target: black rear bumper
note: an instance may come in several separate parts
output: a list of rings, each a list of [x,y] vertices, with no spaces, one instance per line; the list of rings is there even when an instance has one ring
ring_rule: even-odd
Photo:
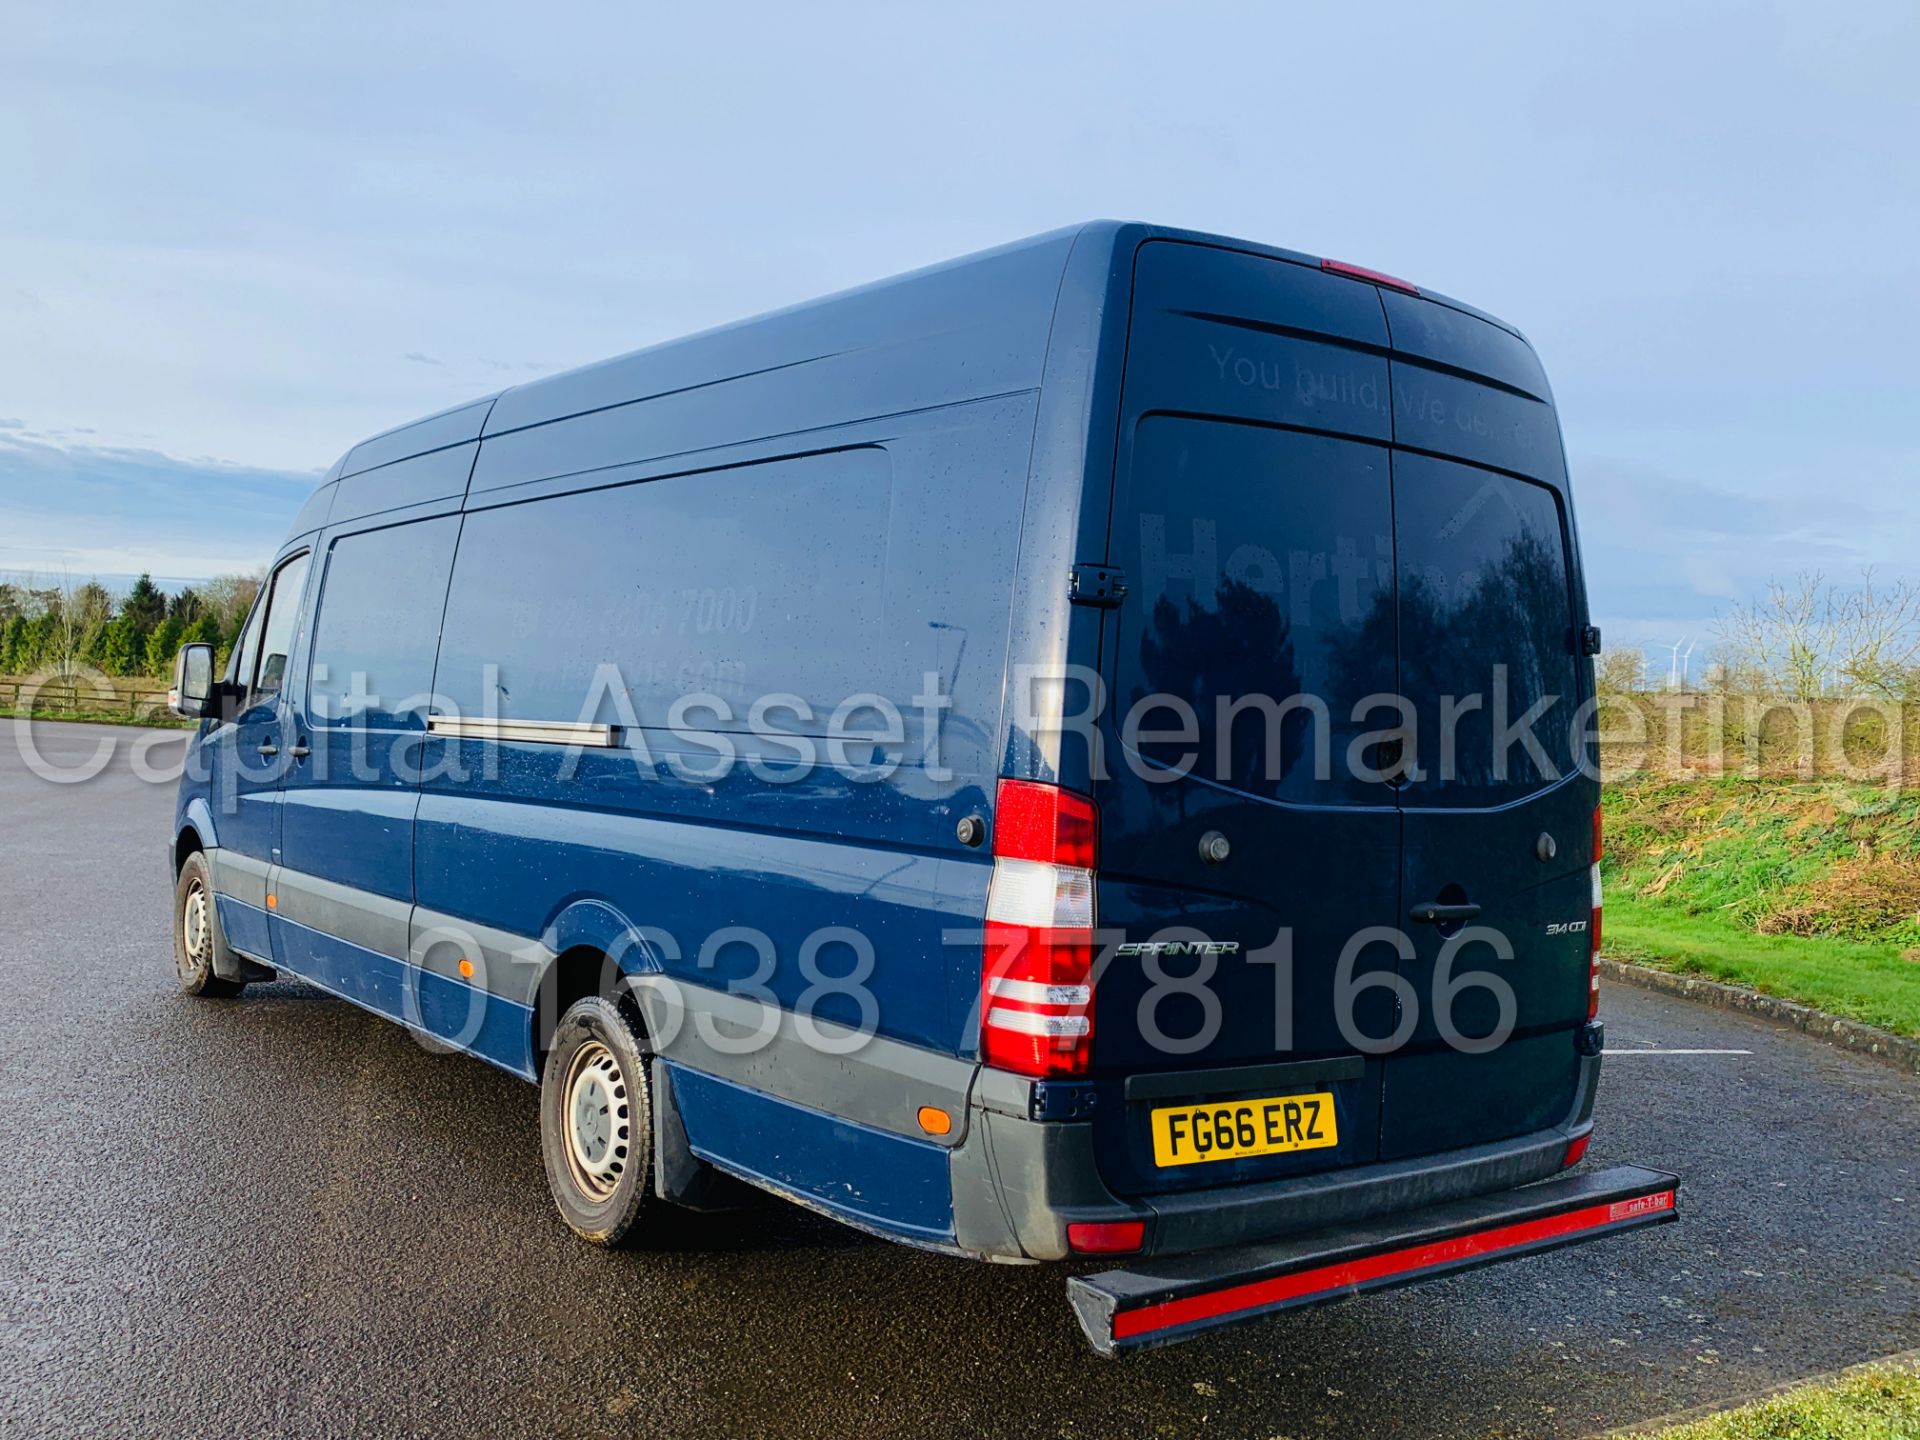
[[[1151,1261],[1068,1280],[1068,1297],[1094,1350],[1107,1357],[1170,1343],[1288,1310],[1436,1277],[1677,1219],[1677,1176],[1629,1165],[1352,1224],[1335,1226],[1270,1242]]]

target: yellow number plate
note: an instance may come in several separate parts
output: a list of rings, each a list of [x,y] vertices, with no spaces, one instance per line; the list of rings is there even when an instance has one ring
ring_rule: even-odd
[[[1336,1146],[1338,1139],[1334,1099],[1330,1091],[1286,1096],[1154,1109],[1150,1118],[1156,1166],[1165,1167],[1277,1154]]]

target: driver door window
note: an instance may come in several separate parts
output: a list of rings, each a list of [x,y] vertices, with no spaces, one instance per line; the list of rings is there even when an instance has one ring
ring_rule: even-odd
[[[283,564],[271,577],[238,645],[234,682],[246,691],[245,710],[272,700],[282,687],[296,632],[309,556],[302,553]]]

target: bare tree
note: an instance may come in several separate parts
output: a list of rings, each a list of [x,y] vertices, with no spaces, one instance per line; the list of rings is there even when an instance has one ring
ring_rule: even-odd
[[[1803,572],[1789,581],[1773,580],[1764,595],[1725,614],[1715,622],[1720,644],[1717,654],[1726,674],[1758,677],[1767,689],[1802,701],[1834,692],[1894,699],[1906,692],[1911,671],[1920,663],[1920,588],[1905,580],[1880,585],[1869,568],[1857,587],[1842,587],[1827,581],[1820,572]]]
[[[1618,647],[1606,649],[1597,659],[1595,669],[1597,690],[1602,694],[1625,694],[1645,689],[1646,668],[1644,651],[1638,648],[1624,649]]]

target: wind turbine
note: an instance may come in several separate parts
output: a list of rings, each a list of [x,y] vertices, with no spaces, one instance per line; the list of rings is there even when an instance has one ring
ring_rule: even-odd
[[[1688,644],[1688,637],[1682,637],[1682,640],[1676,642],[1669,647],[1671,653],[1668,690],[1673,691],[1680,689],[1680,659],[1681,647]],[[1689,645],[1688,654],[1692,653]]]
[[[1690,674],[1690,659],[1698,639],[1689,639],[1685,649],[1679,656],[1680,666],[1680,688],[1684,692],[1689,682]]]

